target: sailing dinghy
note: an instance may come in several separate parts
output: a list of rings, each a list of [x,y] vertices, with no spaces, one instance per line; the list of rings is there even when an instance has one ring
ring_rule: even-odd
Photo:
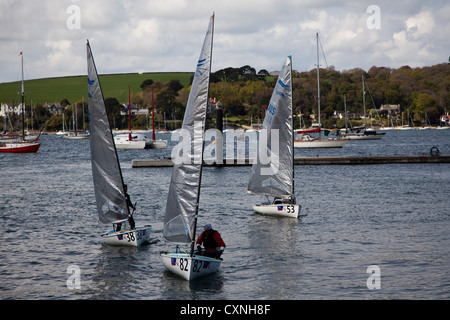
[[[88,105],[90,116],[90,128],[91,132],[90,136],[91,160],[96,201],[99,220],[100,224],[122,224],[120,231],[113,230],[101,236],[106,244],[118,245],[138,246],[148,241],[150,236],[151,226],[147,225],[133,228],[127,223],[128,218],[131,216],[126,197],[125,187],[119,162],[118,157],[105,107],[103,95],[89,42],[87,42],[88,90]]]
[[[184,144],[182,160],[178,149],[174,163],[166,207],[163,232],[164,237],[167,241],[178,244],[175,252],[161,252],[160,254],[163,264],[167,270],[189,281],[218,271],[220,264],[223,260],[204,256],[194,250],[202,171],[204,144],[203,140],[205,129],[205,123],[208,100],[209,83],[213,42],[214,14],[210,20],[200,56],[198,62],[184,116],[179,142],[177,146],[179,149]],[[180,248],[180,244],[184,246],[184,250]],[[183,139],[190,140],[187,144]]]
[[[289,55],[285,61],[275,86],[263,124],[258,145],[258,153],[252,167],[251,175],[247,190],[249,192],[275,198],[273,202],[266,203],[253,206],[254,211],[264,214],[282,217],[288,217],[297,218],[301,209],[300,205],[296,203],[294,191],[294,150],[292,96],[292,60]],[[275,139],[278,134],[279,139]]]

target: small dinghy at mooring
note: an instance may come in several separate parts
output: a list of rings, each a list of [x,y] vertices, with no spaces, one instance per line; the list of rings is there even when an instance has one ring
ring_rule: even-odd
[[[292,96],[292,61],[290,56],[286,58],[281,70],[270,101],[259,137],[258,148],[258,153],[252,166],[251,175],[247,189],[248,192],[275,198],[272,203],[265,203],[258,205],[254,205],[253,208],[258,213],[282,217],[290,217],[297,218],[302,207],[296,203],[294,191],[294,164]]]
[[[103,96],[89,42],[87,42],[88,88],[88,105],[90,116],[90,127],[91,135],[90,144],[92,169],[94,186],[99,222],[103,224],[113,224],[112,231],[101,235],[105,243],[115,245],[139,246],[143,243],[148,241],[150,236],[151,226],[148,225],[140,227],[131,226],[127,221],[132,215],[127,204],[126,189],[124,184],[121,170],[113,137],[108,119]],[[120,232],[114,225],[121,225]],[[134,220],[130,221],[134,224]]]
[[[213,38],[214,14],[210,20],[209,26],[198,62],[186,109],[180,134],[180,142],[177,147],[181,147],[181,141],[185,142],[182,159],[178,151],[176,153],[177,158],[174,163],[165,214],[163,234],[167,241],[184,245],[187,249],[180,250],[178,244],[176,251],[160,253],[163,264],[167,270],[189,281],[218,271],[222,259],[203,256],[199,253],[194,252],[194,248],[197,220],[201,181],[204,144],[203,139],[205,128],[206,113],[207,109]],[[185,140],[189,134],[191,138],[187,146]]]

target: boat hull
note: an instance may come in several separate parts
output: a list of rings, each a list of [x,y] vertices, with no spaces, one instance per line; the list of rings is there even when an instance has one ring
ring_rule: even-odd
[[[298,204],[261,204],[257,205],[254,205],[253,208],[255,212],[266,215],[281,217],[283,217],[298,218],[301,208],[302,207]]]
[[[138,247],[144,243],[148,242],[150,237],[151,230],[151,226],[148,225],[144,226],[139,226],[132,230],[128,228],[115,232],[116,231],[111,231],[107,233],[102,235],[102,238],[105,244],[112,245],[116,245],[133,246]]]
[[[38,142],[7,142],[9,143],[0,144],[0,152],[7,153],[33,153],[37,152],[41,144]]]
[[[349,141],[345,139],[325,139],[321,140],[317,139],[318,140],[312,140],[308,141],[302,140],[294,140],[294,148],[341,148]]]
[[[90,135],[88,134],[81,134],[75,135],[67,134],[63,136],[65,138],[71,140],[78,140],[89,139],[90,137]]]
[[[343,135],[342,139],[355,140],[380,140],[383,136],[385,134],[368,134],[370,135],[364,134],[350,134],[346,135]]]
[[[190,281],[209,275],[218,271],[222,260],[204,256],[196,255],[191,257],[189,253],[171,252],[161,252],[160,254],[163,264],[168,271],[180,277],[185,280]]]
[[[115,141],[116,147],[118,149],[134,150],[143,149],[147,149],[151,147],[151,142],[145,141]]]
[[[162,149],[166,148],[167,144],[167,140],[164,140],[161,139],[157,140],[153,140],[151,145],[150,148],[153,149]]]

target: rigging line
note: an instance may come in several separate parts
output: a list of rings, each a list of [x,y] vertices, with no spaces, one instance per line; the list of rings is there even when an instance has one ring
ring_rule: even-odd
[[[372,96],[367,82],[365,82],[365,86],[367,89],[369,93],[369,95],[371,99],[373,106],[374,107],[377,114],[380,119],[379,120],[382,127],[382,122],[377,110],[377,108],[374,101]],[[363,89],[364,91],[364,88]]]
[[[328,68],[328,64],[325,56],[323,48],[320,37],[319,38],[319,44],[322,51],[322,54],[325,62],[326,68]]]
[[[307,61],[304,71],[309,72],[310,70],[315,68],[315,63],[313,63],[314,55],[314,46],[311,46]]]

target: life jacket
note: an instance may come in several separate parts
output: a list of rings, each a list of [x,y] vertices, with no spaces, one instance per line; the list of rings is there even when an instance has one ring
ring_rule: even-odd
[[[202,241],[205,248],[206,249],[213,249],[215,250],[219,245],[213,238],[214,234],[218,231],[212,230],[208,237],[205,232],[204,234],[203,232]]]

